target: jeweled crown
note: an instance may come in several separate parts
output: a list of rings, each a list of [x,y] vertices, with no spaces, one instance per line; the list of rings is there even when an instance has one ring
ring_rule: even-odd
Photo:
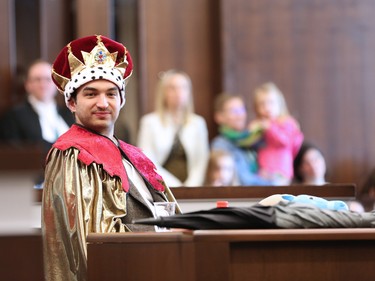
[[[73,77],[84,69],[101,66],[105,68],[117,69],[121,74],[123,79],[127,79],[132,73],[133,66],[131,57],[125,46],[120,43],[100,35],[90,36],[78,39],[71,42],[66,46],[63,49],[57,57],[53,65],[52,78],[60,91],[64,92],[65,87],[72,78]]]

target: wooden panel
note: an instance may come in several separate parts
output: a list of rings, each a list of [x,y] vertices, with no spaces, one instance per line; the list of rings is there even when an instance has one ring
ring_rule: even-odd
[[[216,281],[229,281],[231,273],[230,270],[231,257],[230,248],[227,241],[216,242],[207,242],[209,241],[200,242],[196,241],[195,244],[195,253],[196,275],[195,281],[215,280]]]
[[[249,243],[245,243],[231,244],[231,256],[230,271],[232,274],[230,280],[237,281],[247,281],[250,275],[252,280],[259,281],[287,280],[292,281],[312,281],[355,280],[368,281],[372,280],[375,273],[373,251],[375,250],[375,246],[363,241],[355,241],[351,242],[343,241],[327,241],[311,242],[291,241],[293,242]]]
[[[12,0],[7,0],[5,1],[0,1],[0,25],[1,29],[0,36],[0,49],[3,54],[0,63],[0,116],[8,107],[11,102],[11,94],[9,94],[13,91],[12,82],[12,76],[15,71],[15,53],[12,51],[15,49],[14,16],[14,8]]]
[[[58,53],[71,37],[72,33],[72,19],[69,14],[71,3],[62,0],[48,1],[49,0],[31,1],[27,0],[17,1],[8,0],[0,2],[0,19],[1,23],[0,44],[1,49],[4,54],[3,58],[0,63],[1,67],[0,84],[2,90],[0,94],[0,114],[25,98],[24,82],[24,78],[26,70],[29,64],[35,60],[41,58],[48,60],[52,62]]]
[[[77,38],[97,34],[104,35],[110,37],[114,36],[113,25],[113,4],[111,0],[77,0],[76,3],[77,7],[76,12],[76,20],[77,24],[76,35]]]
[[[191,244],[191,236],[180,233],[145,233],[136,234],[131,233],[127,234],[110,235],[89,234],[88,239],[88,280],[127,280],[129,277],[133,280],[142,280],[169,281],[179,280],[184,281],[193,280],[194,274],[194,268],[192,267],[193,251]]]
[[[158,1],[148,0],[140,0],[139,5],[139,25],[140,47],[138,72],[140,70],[140,114],[145,114],[154,110],[155,89],[159,72],[173,68],[187,72],[192,79],[195,105],[196,112],[206,118],[211,135],[214,130],[213,113],[211,105],[214,95],[220,90],[219,75],[219,54],[217,6],[218,1],[203,0],[193,0],[185,1],[163,0]]]
[[[300,122],[307,139],[316,143],[324,151],[328,166],[328,181],[333,182],[353,182],[359,185],[375,164],[375,130],[371,130],[375,114],[372,107],[375,102],[374,88],[375,58],[372,54],[375,46],[375,6],[372,0],[338,2],[334,0],[289,0],[276,2],[271,0],[224,0],[220,1],[200,0],[181,1],[167,0],[138,0],[139,62],[134,68],[139,76],[139,88],[133,90],[139,94],[139,110],[135,114],[143,115],[153,109],[155,88],[158,72],[170,68],[178,68],[186,71],[193,78],[196,112],[206,118],[212,138],[217,129],[212,118],[213,113],[212,102],[216,94],[222,90],[237,92],[243,96],[251,109],[251,92],[260,83],[271,80],[277,83],[286,96],[290,110]],[[42,36],[40,40],[40,54],[50,59],[74,32],[69,30],[77,26],[76,37],[97,33],[113,35],[113,1],[107,0],[52,1],[40,0]],[[15,93],[19,90],[12,86],[16,81],[16,61],[14,0],[0,2],[0,19],[1,25],[0,44],[3,54],[0,71],[0,114],[18,99]],[[36,53],[32,45],[23,44],[29,48],[28,52],[19,52],[19,62],[21,66],[26,62],[20,58]],[[35,38],[41,37],[30,31],[31,25],[24,29]],[[70,17],[71,7],[75,3],[75,18]]]
[[[16,170],[25,171],[32,171],[43,170],[45,161],[41,148],[37,146],[31,145],[25,145],[22,147],[16,147],[5,145],[0,144],[0,171],[18,171]]]
[[[375,230],[370,228],[344,228],[340,229],[332,228],[320,229],[280,229],[236,230],[200,230],[194,231],[194,240],[198,242],[221,242],[225,241],[236,242],[277,241],[324,241],[343,240],[347,241],[360,240],[375,240]]]
[[[52,1],[48,0],[40,0],[40,27],[41,31],[40,46],[41,57],[51,62],[53,62],[60,51],[67,43],[73,39],[73,32],[72,7],[72,3],[64,0],[56,0]]]
[[[327,199],[331,198],[353,200],[355,197],[356,190],[354,185],[331,184],[327,186],[269,186],[233,187],[234,186],[226,187],[185,187],[171,188],[173,194],[177,200],[196,199],[234,199],[252,198],[256,200],[275,194],[290,194],[294,195],[305,194],[322,197]],[[35,190],[35,202],[41,202],[42,198],[42,190]]]
[[[226,187],[185,187],[171,188],[174,195],[177,200],[184,199],[204,199],[227,198],[264,198],[274,194],[293,194],[291,195],[307,194],[327,198],[344,198],[353,199],[355,196],[355,186],[351,184],[344,185],[342,184],[331,184],[324,186],[292,185],[290,186],[248,186],[236,187],[232,186]]]
[[[126,125],[130,132],[130,144],[136,144],[139,114],[139,102],[140,98],[138,89],[139,79],[139,67],[138,58],[139,54],[138,41],[138,32],[137,19],[138,15],[137,0],[115,0],[115,39],[124,44],[130,53],[132,57],[134,68],[132,75],[126,86],[126,105],[120,112],[120,114],[116,124],[115,133],[118,138],[123,139],[123,133],[121,133]]]
[[[373,108],[375,101],[374,88],[375,58],[372,53],[375,47],[375,6],[373,1],[347,1],[291,0],[283,1],[261,0],[255,1],[239,0],[235,1],[221,0],[221,31],[224,90],[239,93],[245,98],[248,106],[252,109],[251,98],[253,89],[262,82],[274,81],[283,91],[291,112],[300,122],[306,138],[321,147],[327,159],[329,182],[352,182],[359,183],[375,164],[375,147],[373,143],[375,132],[372,128],[375,115]]]
[[[194,235],[197,257],[200,267],[197,266],[197,280],[229,280],[242,281],[249,280],[260,281],[283,280],[294,281],[304,280],[311,281],[320,280],[324,281],[343,280],[372,280],[375,273],[373,252],[375,248],[373,241],[374,230],[370,229],[312,229],[300,230],[245,230],[195,231]],[[210,263],[212,257],[216,263]],[[221,274],[217,274],[216,269],[220,270]],[[217,247],[219,252],[214,252]]]
[[[34,235],[24,235],[0,236],[0,278],[2,280],[24,280],[37,281],[44,280],[43,273],[42,239],[40,234],[36,234]]]
[[[17,93],[23,100],[25,93],[23,86],[25,76],[28,65],[32,63],[36,59],[41,58],[41,48],[40,44],[41,32],[40,20],[41,16],[40,11],[40,4],[38,0],[20,0],[14,1],[15,9],[15,25],[16,47],[17,71]]]
[[[204,281],[208,280],[227,281],[251,280],[260,281],[287,280],[328,281],[351,280],[371,281],[375,273],[375,258],[373,254],[375,247],[374,239],[375,229],[275,229],[271,230],[211,230],[187,232],[153,233],[109,234],[105,235],[95,234],[88,234],[88,264],[89,280],[122,280],[130,276],[137,276],[137,280],[185,280]],[[165,260],[160,259],[159,252],[165,253]]]

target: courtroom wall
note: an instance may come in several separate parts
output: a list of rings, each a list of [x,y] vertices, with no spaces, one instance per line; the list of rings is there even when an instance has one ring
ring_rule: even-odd
[[[299,120],[306,137],[322,149],[326,156],[328,169],[328,180],[332,182],[351,182],[360,183],[375,165],[375,132],[373,128],[374,112],[375,64],[373,52],[375,48],[375,3],[370,0],[359,1],[315,0],[219,0],[138,0],[95,1],[85,0],[69,1],[57,0],[53,1],[39,0],[39,11],[31,10],[40,16],[34,23],[15,15],[15,3],[27,5],[27,1],[6,0],[0,3],[0,43],[3,58],[0,63],[0,113],[20,99],[17,69],[29,60],[30,53],[49,59],[53,58],[61,47],[69,40],[98,31],[112,37],[131,38],[131,42],[126,42],[137,63],[130,91],[128,107],[132,129],[136,131],[139,117],[153,109],[155,88],[159,72],[171,68],[182,69],[190,75],[193,81],[196,112],[206,118],[211,138],[217,133],[213,117],[212,101],[221,90],[243,95],[251,113],[252,110],[251,96],[255,86],[267,81],[274,81],[285,94],[291,113]],[[128,13],[114,10],[120,7],[128,10],[129,4],[135,16],[130,20],[122,18]],[[119,28],[116,24],[135,25],[131,28]],[[28,23],[39,25],[36,29],[28,28]],[[16,23],[23,26],[17,36]],[[34,40],[31,45],[26,44],[31,36]]]

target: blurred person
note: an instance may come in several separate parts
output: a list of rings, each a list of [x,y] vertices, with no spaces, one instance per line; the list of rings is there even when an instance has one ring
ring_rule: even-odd
[[[294,170],[294,182],[299,183],[311,185],[322,185],[326,184],[326,163],[323,155],[321,151],[314,145],[308,142],[304,142],[301,147],[294,160],[293,166]]]
[[[364,213],[365,211],[364,207],[361,202],[360,202],[357,200],[349,200],[351,201],[347,201],[346,204],[347,204],[350,211],[358,213]]]
[[[51,77],[52,66],[48,61],[37,59],[28,68],[25,79],[24,86],[26,93],[26,100],[10,109],[0,120],[0,139],[3,144],[19,150],[24,149],[31,149],[40,152],[40,162],[35,164],[36,167],[40,166],[40,173],[36,175],[34,187],[38,189],[43,188],[43,179],[44,161],[47,154],[52,145],[60,135],[67,131],[70,126],[74,123],[74,118],[70,111],[65,107],[58,105],[56,98],[57,91]]]
[[[211,150],[207,168],[206,175],[205,185],[210,186],[234,186],[239,184],[236,172],[235,162],[232,156],[229,152],[222,150]]]
[[[86,238],[89,233],[106,233],[140,231],[156,231],[155,227],[136,224],[132,223],[135,219],[156,217],[155,202],[176,201],[152,162],[137,148],[118,139],[114,134],[115,123],[125,102],[125,84],[132,72],[133,66],[130,54],[122,44],[100,35],[96,35],[77,39],[71,42],[61,50],[53,65],[52,77],[60,92],[64,95],[66,104],[70,111],[74,113],[76,123],[53,144],[46,161],[45,180],[42,208],[42,228],[45,280],[83,281],[87,279],[87,251]],[[181,212],[177,204],[176,213]]]
[[[238,176],[239,184],[247,186],[252,185],[269,185],[273,182],[264,179],[258,175],[257,155],[254,149],[259,141],[259,135],[248,130],[246,126],[247,124],[247,111],[243,100],[240,96],[223,93],[216,97],[214,107],[214,119],[218,126],[219,134],[211,141],[211,150],[223,150],[228,152],[234,159],[236,172]]]
[[[46,154],[58,137],[65,132],[74,122],[73,116],[67,108],[58,106],[55,99],[57,92],[56,88],[51,78],[51,64],[43,60],[36,60],[28,68],[24,85],[27,94],[27,98],[23,103],[16,106],[6,113],[0,122],[0,132],[2,141],[8,143],[21,145],[25,144],[36,145],[40,145],[45,154]]]
[[[169,70],[161,74],[157,88],[156,107],[154,112],[145,115],[141,118],[137,144],[152,161],[156,164],[158,171],[163,177],[167,184],[172,187],[185,186],[201,186],[204,182],[206,168],[209,152],[208,132],[205,120],[200,116],[194,113],[192,83],[190,78],[185,72],[173,70]]]
[[[258,148],[258,155],[259,173],[262,177],[270,179],[279,185],[286,185],[290,184],[293,177],[293,160],[297,153],[303,141],[303,135],[296,120],[289,113],[283,94],[275,84],[269,82],[257,87],[254,92],[254,99],[253,101],[256,118],[249,123],[249,130],[261,130],[263,133],[263,138],[264,144]]]
[[[369,174],[362,185],[360,187],[357,197],[364,207],[365,211],[371,211],[375,210],[375,169],[373,169]]]

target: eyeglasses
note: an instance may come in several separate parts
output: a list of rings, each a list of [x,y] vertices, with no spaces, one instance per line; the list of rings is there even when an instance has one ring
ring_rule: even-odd
[[[227,111],[229,113],[239,115],[237,114],[242,114],[246,113],[246,111],[245,107],[235,107],[231,108],[228,108],[224,110]]]

